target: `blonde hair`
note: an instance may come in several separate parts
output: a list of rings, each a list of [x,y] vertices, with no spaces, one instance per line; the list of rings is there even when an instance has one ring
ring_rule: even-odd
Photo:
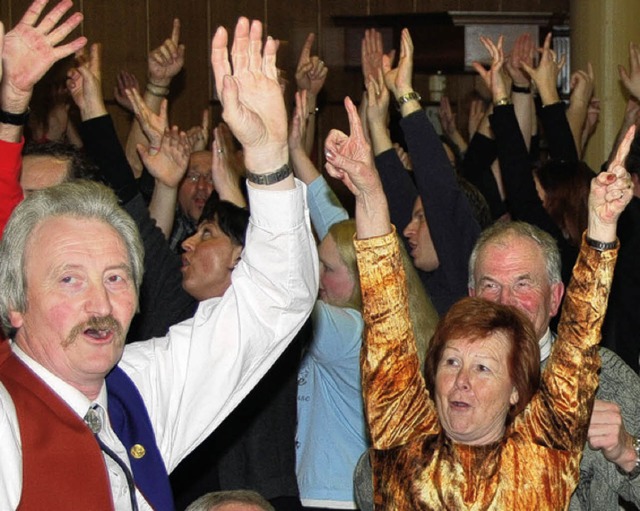
[[[399,240],[402,262],[406,275],[409,307],[409,311],[421,368],[424,362],[426,351],[439,319],[436,311],[421,282],[411,259],[404,248],[403,243]],[[359,274],[356,258],[356,251],[353,241],[356,231],[355,219],[348,219],[334,224],[329,228],[328,233],[333,239],[336,244],[338,253],[354,282],[354,288],[351,296],[344,306],[352,308],[362,312],[362,298]]]

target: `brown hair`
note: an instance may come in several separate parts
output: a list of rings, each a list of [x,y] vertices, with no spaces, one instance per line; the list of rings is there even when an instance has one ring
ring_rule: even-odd
[[[587,228],[588,200],[591,179],[596,175],[583,161],[570,162],[554,160],[550,160],[540,168],[534,171],[536,176],[546,195],[544,203],[544,208],[557,226],[567,235],[572,246],[580,246],[582,232]]]
[[[539,387],[540,375],[540,357],[538,343],[532,323],[523,313],[513,307],[499,304],[481,298],[467,297],[454,304],[440,321],[428,347],[425,364],[425,381],[430,394],[435,396],[435,376],[444,348],[449,340],[464,338],[472,342],[483,339],[495,332],[502,332],[510,342],[511,348],[507,355],[507,365],[510,378],[518,392],[518,402],[509,409],[507,422],[511,422],[526,406]]]

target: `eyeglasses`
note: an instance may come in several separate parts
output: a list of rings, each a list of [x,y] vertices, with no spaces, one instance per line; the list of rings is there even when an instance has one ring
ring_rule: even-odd
[[[186,175],[185,179],[193,183],[197,183],[198,182],[202,179],[208,184],[213,185],[213,179],[211,174],[202,174],[195,172],[191,172]]]

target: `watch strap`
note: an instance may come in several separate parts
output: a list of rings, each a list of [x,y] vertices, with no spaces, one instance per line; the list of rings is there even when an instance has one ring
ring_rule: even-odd
[[[415,91],[412,91],[405,94],[404,94],[397,98],[397,104],[402,105],[412,100],[415,100],[420,101],[422,98],[420,94]]]
[[[287,162],[285,164],[273,172],[265,174],[260,174],[254,173],[248,170],[246,172],[246,177],[250,182],[261,185],[269,185],[277,183],[285,179],[290,175],[292,171],[290,166]]]
[[[30,111],[29,107],[25,112],[18,114],[11,113],[0,109],[0,123],[8,124],[16,126],[23,126],[27,124],[29,117]]]
[[[633,437],[633,447],[635,451],[636,455],[636,463],[633,469],[629,472],[623,471],[617,464],[616,467],[619,473],[626,476],[631,480],[636,479],[640,474],[640,437]]]
[[[601,252],[606,250],[610,250],[615,249],[618,245],[618,241],[609,242],[605,242],[594,240],[588,237],[585,237],[587,245]]]

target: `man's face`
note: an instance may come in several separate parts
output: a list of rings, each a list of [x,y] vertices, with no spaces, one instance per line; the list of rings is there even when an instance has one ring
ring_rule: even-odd
[[[424,271],[433,271],[439,267],[439,261],[430,233],[423,207],[422,201],[419,196],[415,201],[411,220],[404,230],[403,233],[410,245],[410,254],[417,268]]]
[[[211,172],[212,160],[212,154],[208,151],[202,151],[191,154],[188,170],[180,185],[178,193],[178,201],[181,211],[188,216],[196,223],[200,218],[204,205],[214,189]]]
[[[241,254],[242,247],[234,244],[228,236],[218,227],[217,218],[213,221],[206,221],[201,223],[196,233],[184,241],[182,245],[184,252],[182,256],[182,285],[185,291],[199,301],[205,300],[209,298],[222,296],[231,283],[231,274]]]
[[[51,372],[91,398],[98,392],[106,375],[121,358],[127,329],[137,306],[137,297],[127,250],[120,236],[110,225],[96,219],[81,219],[63,216],[46,219],[36,227],[27,242],[24,269],[26,277],[27,306],[25,312],[10,311],[11,325],[17,328],[16,341],[20,348]]]
[[[28,155],[23,158],[20,182],[23,192],[25,196],[36,190],[44,189],[62,183],[68,175],[70,170],[70,161],[49,156],[41,155]]]
[[[470,296],[478,296],[502,304],[515,306],[527,315],[534,325],[539,340],[548,328],[550,319],[557,314],[565,287],[560,283],[550,284],[542,251],[535,241],[528,238],[515,235],[508,236],[487,244],[479,253],[475,264],[474,281],[475,289],[470,289]]]

